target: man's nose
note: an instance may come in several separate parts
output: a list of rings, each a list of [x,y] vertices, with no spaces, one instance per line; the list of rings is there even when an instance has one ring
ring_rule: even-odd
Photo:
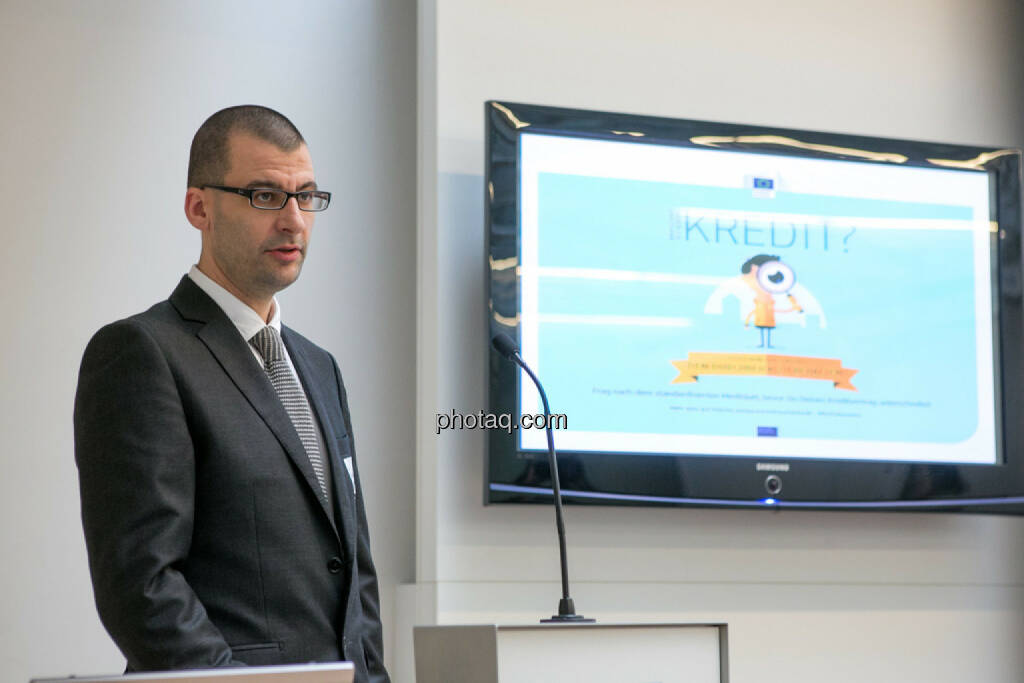
[[[279,211],[279,217],[278,224],[280,229],[292,232],[302,230],[305,226],[305,222],[303,216],[303,212],[299,209],[297,197],[289,197],[284,206]]]

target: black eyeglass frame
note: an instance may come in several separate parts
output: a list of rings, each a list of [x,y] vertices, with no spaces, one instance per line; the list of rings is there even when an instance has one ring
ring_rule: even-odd
[[[295,192],[290,192],[275,188],[244,188],[216,185],[203,185],[201,189],[209,188],[216,189],[226,192],[235,193],[248,198],[251,207],[260,210],[280,210],[284,208],[292,197],[295,197],[298,207],[301,211],[312,212],[319,212],[325,210],[329,206],[331,198],[331,192],[321,190],[317,189],[313,190],[302,190]],[[268,192],[266,191],[281,193],[287,196],[285,199],[277,208],[256,206],[253,201],[253,194],[257,192]],[[303,208],[297,197],[302,194],[309,194],[324,195],[326,199],[325,205],[320,209]]]

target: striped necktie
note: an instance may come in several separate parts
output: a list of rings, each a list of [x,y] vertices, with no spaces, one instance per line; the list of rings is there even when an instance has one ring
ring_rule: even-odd
[[[282,340],[277,330],[270,326],[264,326],[250,341],[263,359],[268,376],[294,426],[303,445],[325,498],[328,497],[324,463],[321,453],[316,431],[317,427],[304,391],[292,372],[286,359]]]

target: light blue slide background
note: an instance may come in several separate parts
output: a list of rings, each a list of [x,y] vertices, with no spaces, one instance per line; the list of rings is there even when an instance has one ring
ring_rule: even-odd
[[[971,219],[971,207],[778,193],[774,199],[756,199],[751,191],[544,173],[539,180],[539,260],[542,267],[609,269],[722,277],[739,276],[741,263],[760,252],[779,256],[794,269],[798,280],[820,301],[828,326],[820,330],[817,316],[809,316],[806,327],[781,323],[773,332],[771,353],[841,359],[843,367],[859,370],[852,380],[857,392],[836,390],[830,382],[795,378],[706,376],[691,384],[670,384],[677,373],[669,361],[685,359],[691,351],[758,353],[759,331],[742,325],[738,298],[728,297],[722,315],[704,315],[704,306],[715,287],[708,285],[580,280],[541,276],[539,283],[540,313],[680,317],[692,319],[691,328],[553,323],[540,324],[538,363],[554,412],[567,414],[571,430],[755,437],[758,427],[775,427],[779,437],[943,443],[954,443],[970,437],[977,429],[974,244],[970,230],[856,229],[830,233],[827,249],[819,226],[786,247],[771,247],[767,233],[751,233],[744,245],[742,229],[716,237],[713,225],[702,224],[704,235],[673,225],[673,212],[691,207],[850,217]],[[779,231],[777,245],[791,242],[789,228]]]

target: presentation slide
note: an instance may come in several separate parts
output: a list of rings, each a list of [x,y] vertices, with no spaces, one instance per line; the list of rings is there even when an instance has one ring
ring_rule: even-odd
[[[562,451],[848,459],[912,462],[995,463],[998,457],[989,192],[987,173],[830,160],[526,134],[521,137],[521,339],[523,355],[543,379],[553,413],[566,413],[568,428],[555,432],[556,446]],[[524,376],[520,412],[541,413],[539,397]],[[544,450],[543,430],[520,430],[521,448]]]

